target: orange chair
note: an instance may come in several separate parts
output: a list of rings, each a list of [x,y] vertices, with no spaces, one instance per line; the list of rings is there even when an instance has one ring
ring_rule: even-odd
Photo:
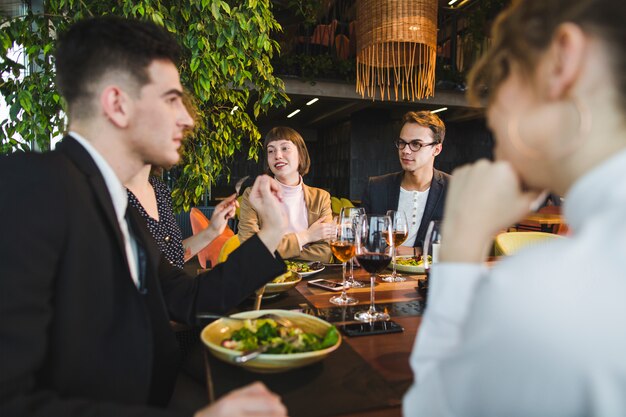
[[[221,250],[227,240],[234,235],[233,231],[227,225],[225,230],[217,237],[198,253],[198,260],[202,268],[207,268],[207,260],[210,267],[215,266],[218,262],[218,258]],[[190,212],[190,217],[192,229],[194,235],[205,229],[210,224],[210,220],[197,208],[192,208]]]

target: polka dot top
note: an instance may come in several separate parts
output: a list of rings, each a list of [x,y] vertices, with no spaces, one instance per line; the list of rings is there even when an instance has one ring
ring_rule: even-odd
[[[149,181],[155,191],[159,220],[157,221],[148,214],[134,194],[129,190],[127,190],[129,203],[137,209],[146,221],[149,230],[156,241],[159,248],[172,265],[176,266],[182,269],[184,262],[184,251],[182,241],[182,234],[180,229],[173,216],[171,195],[168,188],[161,180],[154,176],[150,176]]]

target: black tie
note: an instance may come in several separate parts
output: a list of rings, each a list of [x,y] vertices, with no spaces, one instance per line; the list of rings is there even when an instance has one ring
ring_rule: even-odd
[[[130,216],[130,206],[128,206],[125,214],[125,218],[128,228],[130,237],[133,238],[136,244],[137,252],[138,278],[138,289],[141,294],[147,294],[147,289],[145,284],[146,278],[147,256],[142,243],[135,232]]]

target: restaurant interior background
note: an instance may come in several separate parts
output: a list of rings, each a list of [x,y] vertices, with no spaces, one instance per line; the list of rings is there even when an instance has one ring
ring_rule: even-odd
[[[256,122],[262,135],[276,125],[292,126],[304,136],[311,156],[312,166],[304,181],[309,185],[326,189],[334,196],[359,200],[368,177],[400,170],[396,149],[391,141],[399,134],[402,115],[411,110],[442,110],[438,113],[445,123],[447,131],[442,154],[437,157],[434,167],[449,173],[456,167],[483,157],[491,158],[493,141],[485,125],[483,108],[471,106],[465,98],[465,75],[489,42],[487,35],[493,17],[510,1],[506,0],[438,0],[437,33],[436,85],[434,96],[414,101],[402,100],[385,100],[362,97],[355,92],[356,66],[356,0],[273,0],[273,11],[284,32],[273,34],[281,48],[281,53],[273,58],[274,73],[283,80],[290,101],[285,108],[275,109],[259,117]],[[230,179],[223,175],[205,196],[204,205],[211,206],[217,198],[230,194],[237,179],[246,175],[255,175],[262,172],[262,154],[258,162],[247,160],[248,149],[235,154],[233,161],[224,161],[230,168]],[[22,12],[25,7],[41,7],[43,1],[0,0],[0,12],[5,16]],[[177,174],[174,168],[165,178],[170,180]]]
[[[363,98],[355,92],[355,30],[356,0],[313,1],[317,6],[315,23],[307,25],[288,5],[292,1],[275,1],[275,14],[284,31],[277,39],[281,45],[281,54],[274,62],[275,73],[282,78],[291,101],[286,108],[273,111],[257,120],[262,135],[276,125],[291,126],[303,135],[311,156],[312,166],[304,181],[309,185],[326,189],[334,196],[359,200],[368,177],[401,170],[393,140],[400,132],[402,115],[408,111],[447,109],[438,113],[446,125],[446,135],[442,154],[435,159],[435,167],[449,173],[456,167],[483,157],[491,158],[493,142],[490,132],[486,129],[483,109],[469,104],[465,96],[465,75],[489,41],[487,36],[492,18],[509,1],[501,0],[460,0],[454,4],[448,0],[438,0],[436,89],[433,97],[412,102]],[[223,180],[218,182],[214,190],[214,195],[229,193],[237,177],[262,171],[262,156],[258,163],[246,160],[245,151],[236,156],[232,164],[232,179],[230,184]],[[347,36],[348,47],[343,49],[341,43]],[[315,36],[320,32],[331,34],[327,37]],[[314,104],[306,105],[313,99],[319,99]],[[298,114],[287,117],[299,108]]]

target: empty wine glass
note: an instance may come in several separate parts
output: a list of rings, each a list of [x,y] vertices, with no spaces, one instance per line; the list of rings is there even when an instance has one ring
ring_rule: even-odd
[[[392,259],[393,269],[392,273],[381,277],[384,282],[401,282],[406,280],[406,278],[397,274],[396,267],[396,257],[397,247],[404,243],[408,236],[408,222],[405,214],[403,211],[389,210],[387,213],[391,220],[392,226],[392,233],[385,235],[388,244],[392,246]]]
[[[355,252],[355,225],[352,219],[340,217],[337,226],[337,232],[335,237],[330,241],[331,250],[336,259],[342,262],[343,275],[343,286],[341,294],[330,298],[330,302],[337,305],[353,305],[358,303],[358,299],[348,296],[346,290],[346,262],[354,256]]]
[[[345,207],[341,209],[340,218],[347,218],[351,219],[354,224],[358,221],[358,216],[365,214],[365,209],[360,207]],[[357,288],[366,287],[363,283],[354,279],[354,266],[353,257],[350,260],[350,273],[346,279],[346,283],[347,287],[352,288]]]
[[[368,310],[358,312],[354,315],[356,320],[368,322],[382,320],[389,320],[389,314],[377,311],[375,307],[375,286],[376,274],[386,268],[391,260],[391,246],[386,243],[385,234],[392,233],[390,216],[384,215],[374,215],[370,216],[362,215],[360,218],[356,232],[356,257],[360,264],[366,271],[370,273],[370,306]]]
[[[437,263],[439,259],[439,250],[441,243],[441,221],[430,221],[425,237],[422,257],[426,275],[426,279],[418,281],[418,288],[421,296],[426,299],[429,282],[430,270],[432,264]]]

